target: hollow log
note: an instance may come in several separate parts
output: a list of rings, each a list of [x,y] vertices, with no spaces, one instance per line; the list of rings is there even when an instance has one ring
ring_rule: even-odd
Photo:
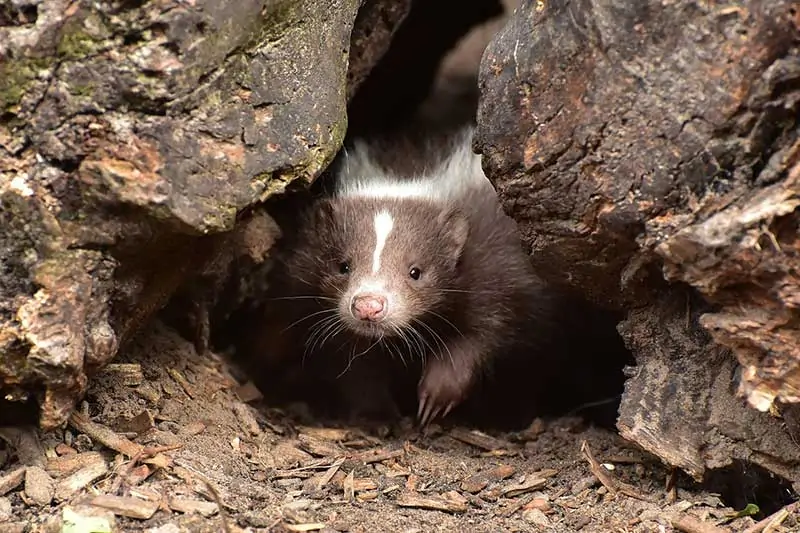
[[[45,430],[62,425],[85,390],[88,375],[114,357],[119,349],[191,274],[203,269],[223,251],[260,256],[271,242],[254,245],[247,224],[238,225],[240,251],[221,246],[219,236],[231,231],[238,217],[252,205],[284,190],[291,182],[310,183],[337,153],[345,133],[347,99],[382,55],[411,3],[403,0],[328,0],[217,2],[88,2],[19,0],[0,4],[0,389],[7,400],[39,399],[41,425]],[[357,54],[349,58],[351,37]],[[255,224],[269,234],[271,225]]]
[[[525,1],[489,45],[482,59],[476,148],[484,154],[484,168],[496,187],[507,212],[518,221],[536,268],[550,281],[570,286],[601,305],[628,312],[619,329],[636,358],[622,402],[617,425],[623,435],[699,479],[708,471],[740,459],[752,461],[796,482],[800,479],[800,433],[791,420],[800,400],[800,133],[800,10],[796,1],[657,1],[555,0],[548,2]]]

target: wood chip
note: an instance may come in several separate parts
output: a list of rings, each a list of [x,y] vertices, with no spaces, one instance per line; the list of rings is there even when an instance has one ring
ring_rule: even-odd
[[[104,366],[101,371],[101,375],[106,376],[112,376],[122,381],[123,385],[136,387],[140,385],[144,382],[144,378],[141,365],[137,363],[112,363]]]
[[[233,402],[233,410],[243,429],[247,431],[251,435],[256,436],[261,434],[262,432],[257,420],[253,412],[252,407],[244,403],[238,402]]]
[[[100,461],[105,461],[101,453],[92,451],[93,452],[86,452],[73,455],[65,455],[61,457],[50,459],[47,464],[45,469],[48,474],[56,478],[60,478],[71,474],[85,467]]]
[[[20,486],[25,479],[26,471],[26,467],[20,467],[0,477],[0,496],[4,496],[4,495]]]
[[[411,471],[397,464],[389,466],[387,470],[384,475],[389,478],[400,477],[406,477],[411,475]]]
[[[58,531],[84,532],[82,533],[95,532],[111,532],[119,530],[116,523],[116,518],[113,513],[105,509],[86,504],[79,504],[77,505],[65,506],[62,510],[62,527]]]
[[[467,492],[475,494],[487,487],[489,483],[503,480],[512,476],[517,472],[514,467],[507,465],[501,465],[494,468],[476,473],[463,480],[461,484],[461,489]]]
[[[511,456],[515,456],[518,454],[518,450],[497,449],[496,450],[481,452],[479,457],[486,458],[498,458]]]
[[[130,486],[134,486],[138,485],[147,479],[155,470],[155,469],[145,464],[137,466],[130,471],[125,478],[126,483]]]
[[[498,512],[496,514],[501,517],[505,518],[509,518],[518,511],[523,508],[529,503],[532,498],[524,499],[526,498],[519,498],[521,499],[511,500],[508,505],[503,508]]]
[[[239,399],[243,402],[248,403],[259,400],[263,398],[263,396],[261,392],[255,385],[252,381],[246,383],[235,388],[234,392]]]
[[[400,490],[403,488],[399,485],[392,485],[382,490],[383,495],[384,494],[389,494],[396,491]]]
[[[116,431],[123,433],[133,433],[137,435],[144,434],[156,425],[152,416],[148,410],[144,410],[140,413],[132,418],[122,418],[114,424]]]
[[[326,524],[322,523],[308,523],[304,524],[282,524],[281,527],[290,531],[299,532],[315,531],[320,530],[326,528]]]
[[[143,500],[133,497],[127,497],[108,495],[99,495],[91,499],[90,503],[95,506],[110,510],[116,515],[130,518],[147,520],[153,516],[160,506],[157,502],[152,502]]]
[[[552,510],[552,506],[547,499],[539,497],[534,498],[523,506],[524,510],[533,509],[537,509],[545,513],[546,513]]]
[[[417,493],[412,493],[406,492],[399,495],[395,503],[400,507],[417,508],[442,511],[452,513],[462,513],[467,511],[468,507],[466,499],[459,499],[447,498],[440,496],[424,496]]]
[[[523,510],[522,516],[523,520],[524,520],[535,525],[540,529],[546,529],[551,525],[549,520],[541,510],[534,508]]]
[[[63,443],[58,443],[55,447],[55,452],[60,456],[74,455],[78,453],[75,449]]]
[[[364,491],[366,492],[361,492],[356,495],[356,500],[362,502],[374,500],[380,496],[380,493],[377,491]]]
[[[492,487],[481,492],[481,498],[487,501],[491,502],[495,502],[501,497],[502,491],[502,487]]]
[[[197,421],[184,426],[180,430],[180,434],[185,435],[193,436],[201,434],[207,428],[206,424],[200,421]]]
[[[97,461],[92,463],[76,472],[59,482],[56,486],[55,496],[57,500],[63,501],[67,500],[94,481],[107,474],[109,470],[106,462],[102,457]]]
[[[155,502],[159,502],[163,499],[160,493],[152,489],[145,488],[139,487],[131,488],[129,492],[131,496],[134,496],[140,499]]]
[[[216,503],[199,500],[180,498],[171,498],[169,501],[169,506],[173,511],[190,514],[191,513],[196,513],[206,517],[212,516],[217,513],[219,509]]]
[[[351,431],[346,429],[304,426],[301,426],[297,428],[299,432],[317,438],[335,442],[341,442],[347,440],[351,433]]]
[[[330,481],[339,469],[346,459],[343,457],[338,459],[330,466],[326,472],[321,475],[316,483],[315,488],[316,490],[320,490],[326,486]]]
[[[353,500],[355,492],[354,483],[354,471],[350,471],[343,481],[343,488],[344,496],[345,500],[349,502]]]
[[[75,429],[87,435],[94,440],[104,445],[129,457],[133,457],[143,453],[144,447],[131,441],[124,437],[119,435],[107,427],[90,421],[87,417],[75,410],[70,417],[69,422]]]
[[[156,388],[153,384],[146,382],[139,386],[136,390],[136,394],[145,400],[151,405],[155,406],[160,402],[162,398],[162,394],[160,390]]]
[[[387,450],[371,450],[367,452],[362,452],[354,455],[350,458],[355,461],[360,463],[369,464],[385,461],[389,459],[399,458],[403,456],[405,452],[402,450],[395,450],[391,451]]]
[[[321,439],[312,435],[304,433],[300,433],[298,436],[298,440],[301,448],[311,454],[315,456],[325,457],[338,456],[343,453],[343,449],[336,444],[324,439]]]
[[[53,480],[42,467],[33,466],[26,469],[25,478],[25,485],[24,489],[25,495],[32,504],[39,506],[46,506],[50,504],[54,497],[55,486]]]
[[[379,485],[375,480],[368,478],[357,478],[359,479],[354,479],[352,484],[354,492],[359,492],[372,490],[376,490]]]
[[[541,488],[547,484],[547,480],[544,478],[531,477],[522,483],[508,486],[502,488],[501,493],[502,496],[509,498],[515,497],[537,489]]]
[[[164,469],[168,468],[172,463],[172,459],[164,454],[159,453],[154,456],[144,460],[144,464],[145,463],[154,467]]]
[[[494,438],[479,431],[475,430],[468,430],[461,428],[456,428],[448,432],[450,436],[460,441],[482,449],[486,451],[493,451],[512,447],[509,442]]]
[[[173,368],[168,368],[167,371],[172,378],[174,379],[189,398],[193,399],[195,398],[195,394],[192,386],[181,373],[177,370]]]
[[[550,478],[555,476],[560,472],[555,469],[542,469],[531,474],[532,476],[542,478]]]
[[[731,533],[728,529],[719,527],[713,524],[704,522],[701,521],[688,515],[683,515],[679,516],[671,517],[671,524],[678,530],[685,533]]]

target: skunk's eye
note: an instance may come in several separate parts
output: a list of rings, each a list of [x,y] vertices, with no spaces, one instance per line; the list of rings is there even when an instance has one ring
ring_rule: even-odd
[[[344,261],[346,262],[341,262],[339,265],[339,270],[341,274],[348,274],[350,271],[350,267],[349,262]]]
[[[421,271],[420,269],[416,267],[412,267],[409,272],[409,275],[412,279],[417,280],[419,279],[421,275]]]

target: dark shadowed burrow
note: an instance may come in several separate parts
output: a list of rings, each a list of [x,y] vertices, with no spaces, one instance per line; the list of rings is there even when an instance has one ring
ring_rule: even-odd
[[[434,138],[474,121],[478,98],[477,79],[484,46],[508,18],[481,19],[497,12],[494,6],[470,4],[470,8],[445,16],[444,5],[415,4],[386,53],[356,93],[349,107],[350,125],[346,142],[355,138]],[[475,390],[467,402],[448,419],[486,428],[523,429],[537,416],[579,415],[597,423],[614,426],[625,377],[623,367],[633,362],[616,329],[622,313],[589,304],[581,294],[571,294],[564,298],[558,330],[545,332],[552,347],[544,357],[502,358],[492,367],[492,380]],[[382,388],[391,389],[401,414],[412,415],[416,412],[416,365],[407,370],[401,361],[378,361],[365,357],[348,364],[346,374],[337,362],[318,361],[312,352],[303,357],[303,347],[284,342],[286,330],[269,330],[262,313],[279,304],[263,296],[269,284],[269,265],[251,270],[246,266],[229,278],[230,283],[212,314],[212,342],[217,349],[233,346],[246,371],[244,378],[256,381],[269,404],[307,403],[317,417],[349,418],[348,394],[361,397],[360,403],[378,403]],[[290,249],[298,211],[330,177],[324,172],[310,192],[304,188],[269,200],[267,210],[283,230],[279,248]],[[180,322],[182,305],[171,308],[173,323]],[[193,327],[183,319],[185,332]],[[250,291],[244,299],[232,297]]]
[[[525,2],[489,46],[482,60],[476,148],[484,154],[484,167],[497,188],[507,212],[518,221],[534,264],[551,282],[566,284],[604,307],[622,311],[627,316],[618,329],[638,362],[627,381],[617,424],[623,435],[700,480],[709,471],[743,459],[796,482],[800,479],[800,428],[796,425],[800,385],[800,138],[800,68],[798,3],[788,0],[727,2],[615,2],[604,0]]]

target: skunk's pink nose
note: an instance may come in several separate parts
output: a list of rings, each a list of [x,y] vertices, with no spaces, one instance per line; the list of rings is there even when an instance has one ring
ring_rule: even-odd
[[[359,320],[372,321],[381,321],[386,315],[388,306],[386,298],[381,295],[369,293],[355,295],[352,301],[351,310],[354,316]]]

